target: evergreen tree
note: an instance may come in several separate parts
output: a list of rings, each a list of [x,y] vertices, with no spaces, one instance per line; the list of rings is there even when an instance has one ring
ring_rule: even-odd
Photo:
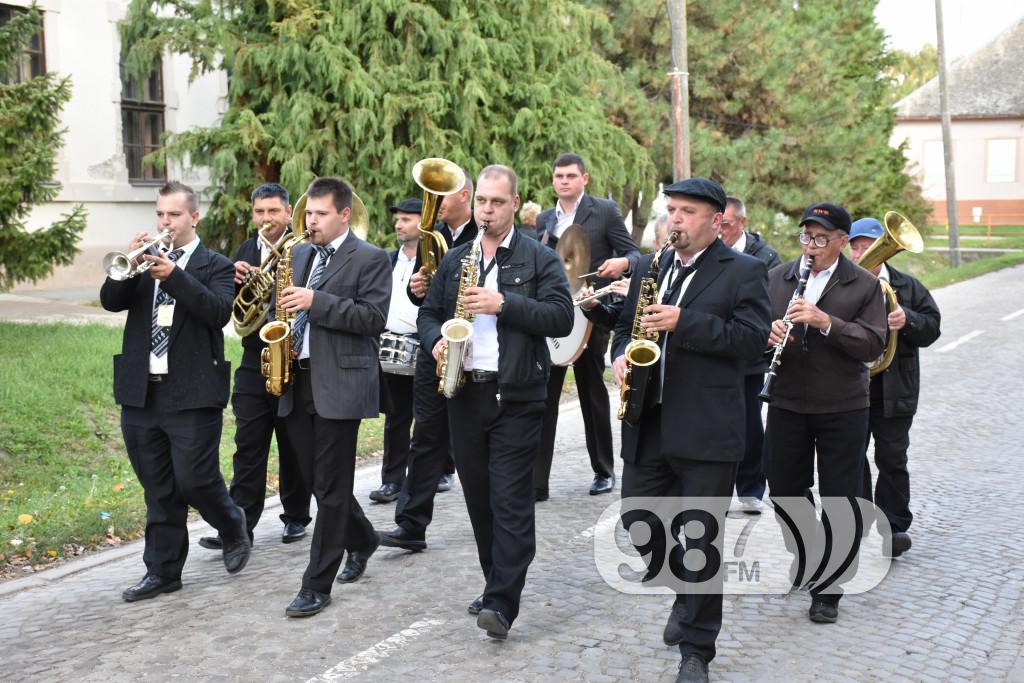
[[[888,146],[896,115],[890,106],[891,81],[886,74],[893,61],[873,16],[876,0],[852,0],[840,3],[823,0],[752,3],[739,0],[688,2],[688,57],[690,76],[691,153],[693,173],[720,181],[729,193],[744,197],[758,230],[777,225],[787,239],[795,230],[792,223],[776,223],[775,214],[797,217],[806,204],[827,200],[842,203],[857,217],[898,209],[922,226],[928,211],[917,186],[906,173],[902,150]],[[661,0],[594,0],[592,4],[606,8],[619,43],[610,55],[633,86],[663,104],[647,108],[646,115],[627,123],[632,134],[639,139],[652,134],[650,145],[662,180],[671,180],[670,69],[670,37],[665,3]]]
[[[47,228],[32,230],[25,224],[32,206],[54,200],[60,191],[60,185],[53,182],[56,154],[63,132],[58,130],[61,109],[71,96],[70,78],[59,79],[52,74],[44,74],[21,83],[0,81],[0,291],[6,291],[19,282],[30,280],[34,282],[49,275],[55,265],[69,265],[77,252],[75,245],[85,227],[84,207],[78,206]],[[11,21],[0,27],[0,74],[12,74],[27,43],[40,27],[40,14],[34,5],[25,12],[18,12]]]
[[[411,168],[421,157],[444,156],[474,173],[487,163],[507,163],[521,176],[520,195],[551,205],[550,163],[559,152],[575,151],[589,160],[594,194],[620,196],[627,187],[650,186],[656,177],[649,150],[611,115],[608,99],[624,100],[627,87],[618,69],[601,55],[614,47],[607,16],[572,0],[523,0],[509,4],[470,0],[289,0],[156,1],[133,0],[121,29],[129,73],[142,76],[161,53],[185,53],[191,57],[195,74],[220,69],[228,73],[227,111],[218,126],[170,135],[162,153],[173,159],[210,168],[213,194],[204,235],[228,249],[242,239],[248,227],[248,195],[255,183],[279,180],[293,192],[301,192],[314,176],[336,174],[349,180],[371,213],[371,236],[381,241],[392,232],[386,206],[420,192],[411,179]]]

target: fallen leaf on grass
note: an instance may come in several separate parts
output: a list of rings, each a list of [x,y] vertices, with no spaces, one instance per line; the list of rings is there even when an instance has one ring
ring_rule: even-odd
[[[123,490],[125,486],[123,483],[116,483],[113,485],[113,489],[115,492],[119,492]]]
[[[34,518],[32,514],[20,514],[17,519],[20,524],[28,524],[32,522]]]

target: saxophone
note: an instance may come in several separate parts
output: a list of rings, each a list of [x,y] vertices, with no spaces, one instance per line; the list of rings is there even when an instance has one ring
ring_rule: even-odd
[[[656,369],[661,355],[660,344],[660,333],[656,331],[647,331],[642,328],[641,323],[645,308],[657,302],[660,263],[664,255],[676,241],[679,233],[671,232],[668,237],[668,241],[652,260],[648,275],[642,279],[639,286],[630,343],[625,347],[626,368],[620,388],[620,404],[617,417],[631,425],[636,424],[644,407],[647,387],[651,378],[652,369]]]
[[[292,357],[292,323],[294,316],[288,313],[280,304],[279,299],[275,311],[275,320],[266,323],[260,328],[259,337],[267,346],[261,352],[261,374],[267,378],[266,391],[275,396],[281,396],[293,380]],[[275,279],[275,290],[278,296],[288,287],[293,285],[292,255],[294,248],[308,239],[304,218],[306,200],[304,196],[297,202],[295,212],[296,217],[294,233],[286,235],[278,245],[278,261]]]
[[[468,253],[461,259],[459,287],[456,298],[454,317],[445,322],[441,328],[441,336],[448,343],[441,352],[440,359],[437,365],[437,375],[439,379],[438,392],[449,398],[453,398],[465,382],[464,366],[473,332],[474,314],[467,309],[464,301],[467,288],[477,286],[481,253],[481,241],[488,226],[482,223]]]

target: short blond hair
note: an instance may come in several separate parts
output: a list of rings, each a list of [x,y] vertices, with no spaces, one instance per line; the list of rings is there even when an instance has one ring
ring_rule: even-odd
[[[536,220],[541,210],[541,206],[535,202],[529,201],[524,204],[520,210],[519,215],[522,224],[526,225],[535,226],[536,224]]]

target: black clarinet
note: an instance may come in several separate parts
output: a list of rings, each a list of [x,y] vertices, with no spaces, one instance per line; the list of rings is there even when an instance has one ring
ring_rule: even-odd
[[[782,355],[793,327],[793,323],[788,316],[788,310],[794,302],[803,297],[813,264],[814,256],[807,256],[805,267],[800,270],[798,283],[792,296],[786,307],[787,313],[783,320],[785,328],[781,341],[774,346],[774,351],[766,378],[758,398],[767,404],[772,402],[772,387],[782,361]]]

